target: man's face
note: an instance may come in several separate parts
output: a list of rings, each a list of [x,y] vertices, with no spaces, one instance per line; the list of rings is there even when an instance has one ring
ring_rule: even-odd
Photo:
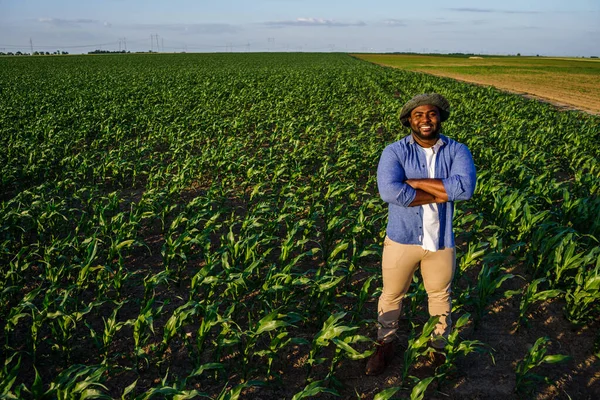
[[[412,110],[408,119],[412,131],[419,139],[426,140],[431,140],[439,138],[439,132],[441,128],[440,116],[438,108],[433,105],[421,105]]]

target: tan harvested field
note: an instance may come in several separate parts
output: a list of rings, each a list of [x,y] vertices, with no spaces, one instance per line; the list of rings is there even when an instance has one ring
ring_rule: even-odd
[[[438,56],[371,54],[358,54],[354,56],[377,64],[431,74],[484,85],[489,85],[508,91],[535,97],[568,109],[577,109],[600,115],[600,59],[592,59],[531,57],[489,57],[475,58],[452,56]]]

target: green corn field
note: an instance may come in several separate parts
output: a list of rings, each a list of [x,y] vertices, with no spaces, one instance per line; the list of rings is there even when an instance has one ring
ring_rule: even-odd
[[[215,399],[396,398],[600,398],[600,117],[579,112],[556,110],[553,106],[489,88],[375,65],[341,54],[158,54],[0,58],[0,399],[114,399],[206,398]],[[377,299],[381,290],[380,261],[388,208],[377,193],[376,168],[383,147],[409,133],[398,120],[399,109],[410,97],[423,92],[439,92],[452,103],[452,116],[443,126],[444,134],[470,146],[478,172],[478,185],[472,201],[456,203],[457,269],[454,281],[453,319],[457,322],[448,342],[446,364],[429,372],[422,361],[432,351],[426,341],[436,321],[428,319],[424,286],[416,274],[401,321],[399,349],[387,377],[365,377],[363,371],[375,338]]]

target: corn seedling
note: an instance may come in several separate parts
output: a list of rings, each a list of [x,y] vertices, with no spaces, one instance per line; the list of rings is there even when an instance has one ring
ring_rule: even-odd
[[[470,318],[470,314],[464,314],[458,319],[454,325],[452,332],[448,335],[444,349],[445,356],[446,356],[444,364],[438,367],[437,374],[441,376],[456,367],[456,362],[459,357],[463,357],[471,353],[475,352],[479,353],[490,352],[483,342],[476,340],[461,340],[460,335],[461,329],[467,325]]]
[[[306,385],[304,389],[297,393],[292,397],[292,400],[299,400],[308,398],[313,397],[321,393],[325,393],[330,394],[336,396],[340,396],[336,391],[325,386],[320,386],[325,384],[325,382],[317,380]]]
[[[542,290],[538,290],[538,286],[542,283],[546,282],[546,278],[539,278],[526,285],[526,286],[523,290],[509,291],[505,292],[505,296],[509,298],[517,294],[521,294],[521,297],[519,305],[519,315],[515,329],[517,329],[523,325],[527,326],[528,322],[528,317],[529,311],[533,304],[550,299],[554,298],[563,293],[561,290],[556,289]]]
[[[567,319],[573,323],[580,325],[592,320],[594,316],[600,308],[600,256],[598,256],[595,269],[588,269],[584,267],[580,267],[578,273],[575,278],[574,283],[567,291],[565,297],[567,303],[565,309]]]
[[[439,320],[439,317],[431,317],[424,325],[421,333],[417,336],[414,323],[412,327],[411,336],[409,337],[407,347],[404,353],[404,360],[402,370],[402,380],[404,381],[409,377],[409,373],[412,366],[417,360],[419,357],[428,355],[434,350],[430,345],[431,335],[432,335]]]
[[[523,391],[527,392],[532,389],[536,382],[543,381],[549,383],[548,378],[535,373],[532,370],[544,364],[551,364],[564,362],[570,359],[570,356],[562,355],[547,355],[548,348],[550,340],[546,337],[540,337],[528,351],[524,358],[518,362],[515,370],[516,376],[516,391]]]

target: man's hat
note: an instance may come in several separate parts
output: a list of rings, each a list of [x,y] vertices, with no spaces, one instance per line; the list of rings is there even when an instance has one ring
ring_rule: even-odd
[[[403,107],[400,114],[400,122],[406,127],[411,127],[408,119],[412,110],[421,105],[434,105],[439,109],[441,122],[446,121],[450,114],[450,105],[446,98],[439,94],[435,93],[427,93],[418,95],[409,100]]]

